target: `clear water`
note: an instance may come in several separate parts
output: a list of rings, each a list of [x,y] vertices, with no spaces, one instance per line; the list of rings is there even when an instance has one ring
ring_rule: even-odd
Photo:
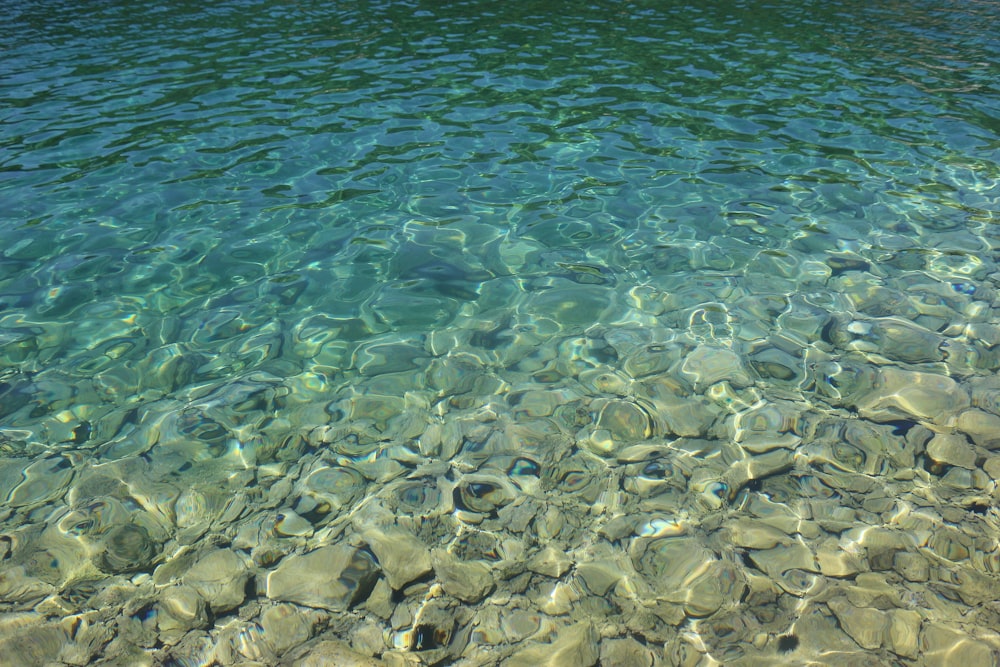
[[[456,664],[490,664],[577,621],[600,627],[602,664],[616,664],[614,641],[634,640],[665,664],[811,659],[832,652],[929,665],[956,646],[996,647],[1000,623],[978,608],[1000,587],[995,483],[1000,355],[1000,232],[1000,6],[995,2],[338,2],[334,1],[74,2],[9,0],[0,30],[0,482],[4,577],[3,614],[85,615],[99,604],[76,587],[130,586],[156,598],[148,575],[183,550],[222,545],[246,558],[257,586],[242,605],[269,603],[263,581],[283,555],[354,539],[367,502],[433,548],[453,548],[471,533],[518,541],[522,561],[552,542],[575,564],[572,573],[512,583],[511,568],[489,559],[498,592],[455,616],[455,643],[434,658]],[[858,645],[833,592],[857,583],[857,573],[882,576],[904,601],[858,608],[919,608],[919,651],[886,637]],[[705,613],[658,587],[659,573],[675,539],[738,581]],[[354,645],[363,654],[413,653],[412,624],[360,606],[347,615],[384,633],[386,646]],[[107,564],[108,536],[123,523],[143,526],[152,555],[131,567]],[[778,548],[730,538],[743,517],[777,524],[788,514],[813,527],[783,529]],[[546,618],[534,636],[501,614],[495,630],[480,615],[504,602]],[[162,660],[174,638],[155,644],[109,629],[115,649]],[[626,570],[628,584],[597,593],[584,565],[610,562]],[[394,489],[414,478],[444,491],[409,511]],[[926,453],[935,433],[958,436],[961,460]],[[555,581],[577,595],[569,610],[537,603]],[[309,489],[317,465],[343,475],[335,491]],[[829,547],[859,561],[843,570],[810,561]],[[218,645],[237,609],[198,629]],[[275,526],[290,508],[312,526],[287,533]],[[913,576],[891,553],[927,560],[930,573]],[[512,493],[477,513],[476,500],[490,489]],[[416,606],[432,576],[393,603]],[[695,568],[670,585],[698,592]],[[893,548],[864,543],[879,531],[893,535]],[[962,592],[967,578],[986,588],[982,598]],[[569,528],[538,527],[555,511]],[[81,514],[90,517],[87,530],[65,527]],[[682,610],[649,617],[657,603]],[[955,535],[943,548],[928,535]]]

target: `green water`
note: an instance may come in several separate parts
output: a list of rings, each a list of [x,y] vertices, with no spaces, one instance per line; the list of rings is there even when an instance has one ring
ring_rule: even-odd
[[[1000,650],[1000,625],[978,607],[1000,593],[996,480],[1000,445],[1000,271],[1000,6],[995,2],[361,2],[73,2],[10,0],[0,30],[0,477],[0,578],[0,641],[22,647],[17,613],[51,624],[78,616],[103,629],[122,660],[208,661],[183,633],[149,636],[112,629],[115,616],[86,616],[107,603],[95,590],[116,584],[149,601],[152,618],[179,552],[221,547],[247,560],[246,599],[189,630],[221,646],[232,619],[261,629],[251,605],[272,603],[264,582],[284,556],[329,544],[364,544],[365,508],[433,548],[457,549],[471,533],[518,541],[520,555],[486,557],[497,593],[453,613],[456,639],[429,658],[404,636],[416,626],[357,600],[327,635],[348,641],[359,622],[384,632],[386,645],[352,644],[363,655],[413,655],[429,664],[503,664],[525,642],[549,643],[570,620],[599,628],[602,666],[618,664],[613,641],[635,641],[665,664],[822,659],[938,665],[943,654],[969,661]],[[687,603],[657,586],[678,540],[736,583],[701,610],[696,565],[669,585],[692,592]],[[853,644],[852,609],[907,609],[920,608],[918,651],[887,635]],[[514,566],[554,542],[576,568],[553,579],[576,592],[570,609],[538,603],[547,575],[515,583]],[[826,603],[860,574],[885,576],[901,601]],[[147,550],[124,566],[106,556],[121,525],[141,526]],[[515,642],[517,622],[482,620],[493,605],[550,619]],[[598,593],[585,565],[611,562],[633,583]],[[781,540],[731,538],[746,516],[781,528]],[[880,531],[893,535],[893,551],[930,562],[926,577],[886,556]],[[397,593],[392,603],[413,610],[440,571]],[[310,526],[286,533],[276,526],[290,509]],[[53,660],[71,638],[41,642],[37,655]],[[270,644],[258,658],[266,665],[291,649]],[[341,476],[311,488],[317,466]],[[562,534],[539,517],[564,513]],[[401,482],[424,483],[418,502]],[[114,613],[131,620],[138,612],[122,602]],[[793,514],[814,528],[788,527]]]

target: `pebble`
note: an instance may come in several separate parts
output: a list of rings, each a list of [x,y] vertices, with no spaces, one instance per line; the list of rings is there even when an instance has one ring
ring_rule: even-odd
[[[886,646],[895,653],[906,658],[915,659],[919,657],[920,651],[919,641],[922,622],[921,614],[914,610],[904,609],[893,609],[888,612],[890,618],[888,632],[886,636]]]

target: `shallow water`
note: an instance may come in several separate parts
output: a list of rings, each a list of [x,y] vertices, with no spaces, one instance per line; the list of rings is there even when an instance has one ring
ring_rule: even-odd
[[[226,1],[207,3],[13,1],[0,28],[0,231],[0,652],[31,664],[302,664],[609,665],[990,664],[1000,658],[1000,379],[1000,232],[1000,6],[995,2],[894,3],[634,2],[630,3]]]

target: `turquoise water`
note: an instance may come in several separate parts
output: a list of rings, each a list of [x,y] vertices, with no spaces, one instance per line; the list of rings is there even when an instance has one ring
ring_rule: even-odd
[[[1000,652],[1000,522],[995,508],[1000,467],[1000,253],[1000,6],[995,2],[599,2],[101,2],[10,1],[0,32],[0,496],[0,641],[24,654],[71,663],[104,654],[110,664],[274,663],[327,638],[390,664],[532,664],[547,646],[575,646],[574,664],[913,664],[971,663]],[[276,589],[293,556],[329,546],[356,548],[379,569],[378,582],[345,573],[351,598],[316,602]],[[437,550],[486,567],[489,593],[460,595]],[[182,570],[219,552],[239,590],[226,595]],[[434,555],[433,566],[402,573],[383,533]],[[276,616],[301,620],[299,635],[275,624]],[[179,589],[196,612],[175,611]]]

